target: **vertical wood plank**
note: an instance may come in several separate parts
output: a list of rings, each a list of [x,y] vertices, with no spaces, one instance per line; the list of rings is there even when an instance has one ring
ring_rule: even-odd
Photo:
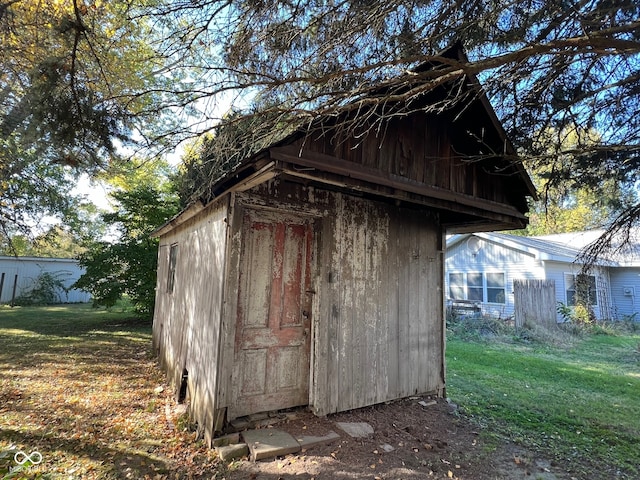
[[[372,132],[366,136],[362,144],[363,154],[363,161],[364,165],[373,168],[382,168],[382,165],[380,163],[380,151],[378,147],[378,143],[376,133]]]
[[[416,228],[415,239],[417,258],[414,262],[418,277],[417,282],[419,292],[417,309],[413,321],[417,327],[417,334],[419,341],[418,353],[415,368],[418,374],[418,377],[414,386],[417,394],[426,391],[431,367],[426,361],[429,357],[430,351],[428,326],[430,322],[432,312],[429,311],[429,305],[433,310],[433,305],[431,305],[431,292],[429,291],[428,274],[428,265],[430,233],[429,229],[422,214],[414,220]]]
[[[350,230],[351,246],[351,251],[347,251],[346,257],[351,269],[351,302],[351,355],[352,359],[351,366],[351,408],[356,408],[360,406],[366,391],[365,381],[366,377],[364,369],[366,356],[365,349],[367,321],[364,314],[365,283],[367,262],[367,255],[365,243],[366,237],[366,219],[368,215],[368,206],[361,204],[350,199],[349,205],[348,226]]]
[[[438,125],[437,131],[438,133],[438,149],[437,149],[439,161],[437,167],[438,176],[437,181],[437,186],[447,189],[451,188],[451,170],[453,161],[451,157],[450,142],[449,136],[446,127],[442,125]],[[436,125],[435,123],[431,125]]]
[[[395,295],[389,281],[389,244],[391,240],[389,228],[389,217],[387,209],[381,208],[376,220],[378,220],[376,250],[378,254],[375,268],[377,272],[377,288],[374,293],[379,302],[375,303],[375,310],[376,326],[374,339],[377,340],[376,350],[377,360],[377,372],[373,383],[375,392],[375,400],[388,399],[388,385],[390,377],[393,373],[389,371],[388,350],[391,341],[388,327],[392,319],[387,316],[389,308],[390,298]]]
[[[223,346],[220,381],[218,391],[220,398],[220,408],[228,408],[232,403],[234,398],[238,395],[237,386],[233,384],[236,363],[235,358],[235,343],[238,302],[238,292],[240,279],[241,239],[242,220],[244,215],[244,209],[237,201],[236,196],[232,195],[230,200],[229,223],[227,239],[227,261],[225,281],[223,325]],[[229,420],[234,418],[229,416]]]
[[[316,270],[316,297],[313,302],[316,307],[314,314],[314,382],[315,388],[312,398],[314,410],[319,415],[324,415],[332,411],[332,406],[336,404],[335,392],[336,393],[335,383],[337,379],[336,362],[336,344],[337,318],[334,314],[335,306],[335,293],[332,281],[332,255],[334,243],[334,217],[327,216],[320,220],[317,237],[319,255]]]
[[[408,224],[406,229],[408,238],[409,248],[407,252],[408,256],[408,263],[409,277],[408,282],[405,288],[408,298],[409,310],[407,313],[408,332],[409,337],[408,342],[409,347],[408,358],[409,382],[409,394],[414,394],[419,392],[417,390],[419,385],[420,373],[422,366],[420,360],[421,349],[423,342],[421,335],[421,331],[420,304],[425,293],[420,288],[421,284],[420,277],[420,246],[418,238],[418,227],[415,221],[407,218]]]
[[[421,333],[424,343],[422,361],[425,365],[424,372],[420,382],[423,391],[433,390],[438,383],[440,368],[440,333],[442,320],[442,310],[441,289],[438,284],[440,280],[439,269],[437,268],[439,257],[436,252],[438,241],[432,219],[427,218],[423,223],[425,227],[422,232],[421,238],[422,290],[424,294],[424,300],[421,306],[421,316],[423,320],[421,324]]]
[[[399,311],[400,305],[399,294],[400,290],[399,281],[399,243],[401,235],[398,226],[398,221],[392,212],[389,219],[388,236],[388,249],[385,257],[387,285],[385,290],[386,302],[386,317],[383,321],[387,327],[386,348],[387,378],[387,391],[386,398],[390,399],[401,391],[400,374],[400,351],[399,347],[400,329]]]
[[[361,357],[360,370],[364,378],[362,383],[364,390],[361,402],[370,404],[377,399],[376,377],[381,374],[378,359],[377,344],[385,340],[377,336],[377,309],[378,301],[372,302],[371,298],[378,298],[379,274],[379,265],[378,260],[380,252],[377,240],[380,234],[379,229],[380,212],[375,204],[367,204],[363,229],[363,240],[362,244],[363,250],[364,268],[362,280],[362,305],[361,309],[363,317],[362,325],[364,329],[364,346]]]
[[[426,137],[424,116],[414,116],[412,119],[412,130],[415,136],[417,133],[423,140],[419,142],[414,142],[413,148],[414,150],[413,159],[413,163],[415,166],[415,174],[414,179],[419,182],[425,182],[425,155]]]
[[[351,408],[353,395],[353,354],[352,350],[353,334],[353,270],[351,262],[353,255],[353,239],[352,232],[349,227],[350,213],[349,199],[341,196],[340,201],[341,205],[339,229],[335,238],[340,239],[338,247],[339,252],[334,270],[337,275],[340,300],[339,304],[338,329],[339,373],[338,402],[339,408]]]
[[[333,210],[335,214],[330,222],[332,226],[330,238],[324,238],[328,242],[327,249],[329,253],[328,261],[329,269],[327,273],[328,290],[330,294],[329,302],[329,322],[328,326],[329,344],[329,365],[327,375],[327,381],[329,393],[327,413],[338,411],[340,400],[339,396],[341,368],[340,362],[342,353],[340,349],[341,339],[341,324],[340,320],[342,305],[342,297],[340,266],[342,223],[343,210],[341,196],[337,194]]]
[[[399,388],[398,392],[399,396],[405,396],[409,395],[411,390],[410,385],[411,380],[410,365],[410,352],[411,348],[410,339],[411,333],[409,321],[411,309],[409,292],[411,283],[410,260],[411,245],[409,228],[405,225],[399,224],[398,229],[399,233],[398,258],[399,294],[398,319],[398,354],[399,376]]]
[[[437,179],[437,171],[442,163],[439,158],[440,154],[439,149],[439,134],[435,122],[425,121],[422,131],[424,134],[423,153],[422,157],[424,160],[424,175],[423,180],[425,184],[438,186]]]

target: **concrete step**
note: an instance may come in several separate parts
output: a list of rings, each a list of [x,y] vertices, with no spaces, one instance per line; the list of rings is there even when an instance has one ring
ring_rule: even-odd
[[[300,444],[288,433],[280,430],[272,429],[258,429],[256,430],[249,430],[242,432],[242,436],[249,449],[250,457],[252,461],[295,453],[301,450]]]
[[[332,431],[323,436],[312,436],[308,435],[295,438],[287,432],[275,429],[257,429],[242,432],[242,438],[249,448],[250,458],[252,461],[276,457],[298,452],[318,445],[327,445],[340,438],[340,435]]]

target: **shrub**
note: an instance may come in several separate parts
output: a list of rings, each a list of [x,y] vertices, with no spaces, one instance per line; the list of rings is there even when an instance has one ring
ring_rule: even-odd
[[[595,323],[595,315],[592,309],[588,306],[580,303],[574,306],[569,306],[561,302],[558,302],[557,307],[557,311],[564,320],[568,322],[584,325],[589,325]]]
[[[529,344],[552,345],[562,348],[568,348],[574,345],[577,339],[590,331],[590,325],[568,322],[561,324],[556,328],[550,329],[538,324],[527,324],[520,328],[516,328],[512,319],[499,318],[487,315],[447,315],[447,334],[464,341],[480,341],[496,343],[524,343]]]
[[[36,305],[47,305],[64,302],[60,294],[63,293],[67,296],[69,290],[61,279],[61,274],[55,274],[48,272],[41,272],[35,280],[28,291],[24,292],[14,300],[14,304],[23,306]]]
[[[447,316],[447,329],[450,334],[462,339],[469,339],[492,338],[504,336],[513,336],[515,331],[512,322],[507,320],[485,315],[459,315],[453,314]]]

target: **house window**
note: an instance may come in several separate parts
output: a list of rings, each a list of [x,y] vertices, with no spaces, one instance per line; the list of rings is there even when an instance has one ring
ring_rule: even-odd
[[[449,273],[449,297],[453,300],[467,300],[476,302],[491,303],[499,303],[504,304],[506,300],[505,288],[506,282],[504,272],[492,272],[488,273],[476,272],[468,273]]]
[[[569,274],[565,274],[566,295],[567,305],[574,306],[580,303],[595,306],[597,305],[597,297],[596,280],[595,276],[582,274],[577,275]]]
[[[468,300],[474,301],[483,302],[483,273],[467,273],[467,290]]]
[[[454,300],[465,300],[465,294],[464,273],[449,273],[449,280],[450,298]]]
[[[505,274],[496,272],[496,273],[486,273],[487,297],[487,303],[505,303]]]
[[[169,256],[169,260],[167,282],[167,292],[172,293],[174,289],[175,280],[175,276],[177,256],[177,244],[173,244],[170,248]]]

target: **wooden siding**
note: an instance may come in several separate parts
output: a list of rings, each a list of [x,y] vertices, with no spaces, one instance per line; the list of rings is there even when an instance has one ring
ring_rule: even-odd
[[[466,229],[473,227],[481,229],[509,228],[525,225],[526,217],[513,206],[487,200],[422,183],[396,175],[385,174],[379,170],[361,165],[333,156],[307,150],[301,153],[299,149],[289,146],[269,149],[271,157],[280,161],[275,168],[282,171],[283,176],[323,183],[348,190],[372,194],[377,198],[385,197],[393,201],[414,204],[420,208],[438,210],[443,224],[448,224],[449,228]]]
[[[336,194],[334,215],[325,219],[322,241],[321,264],[326,267],[319,278],[321,307],[316,318],[315,382],[313,395],[315,412],[321,415],[360,407],[423,392],[441,392],[444,387],[442,290],[441,286],[442,270],[441,239],[437,219],[426,214],[410,211]]]
[[[294,146],[300,151],[308,150],[342,159],[380,172],[382,177],[397,177],[428,186],[512,207],[517,198],[517,207],[526,211],[523,192],[528,188],[519,176],[513,172],[512,181],[504,181],[508,172],[501,168],[500,174],[489,173],[495,170],[497,158],[482,158],[481,150],[486,148],[473,139],[480,138],[486,127],[478,126],[475,118],[469,130],[477,129],[475,136],[467,132],[465,125],[459,124],[453,125],[452,120],[448,115],[427,115],[421,112],[387,122],[383,128],[367,130],[368,126],[363,127],[362,131],[348,136],[337,134],[329,138],[319,136],[299,140]],[[513,185],[522,183],[522,191],[515,195]],[[501,153],[504,147],[501,143],[496,150]]]
[[[219,348],[221,336],[222,300],[226,259],[227,229],[226,223],[227,205],[223,202],[217,202],[196,217],[161,238],[153,331],[154,345],[158,353],[161,365],[165,368],[178,397],[183,371],[188,371],[188,391],[191,416],[208,439],[212,438],[219,400],[216,396],[219,378]],[[174,292],[167,291],[167,282],[169,270],[169,254],[172,244],[177,247]]]
[[[268,184],[235,195],[230,260],[226,318],[235,318],[237,311],[237,292],[240,243],[240,224],[245,209],[315,217],[315,245],[312,317],[312,360],[309,402],[315,413],[320,415],[352,409],[418,393],[442,393],[444,388],[444,357],[442,283],[443,260],[441,231],[436,215],[420,211],[408,210],[339,193],[272,180]],[[235,331],[229,331],[225,348],[226,373],[234,363],[233,342]],[[230,374],[225,391],[232,392],[234,382]],[[227,393],[225,406],[231,406],[232,395]]]

